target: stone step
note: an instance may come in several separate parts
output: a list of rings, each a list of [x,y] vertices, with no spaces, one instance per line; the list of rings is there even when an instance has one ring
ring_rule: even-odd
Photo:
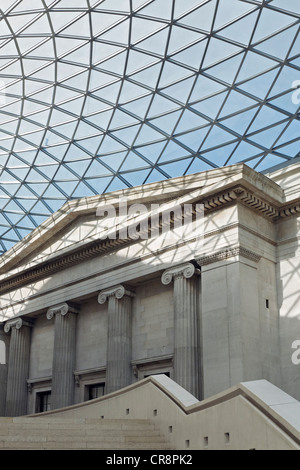
[[[168,450],[170,447],[154,424],[146,420],[116,420],[94,419],[69,419],[67,420],[47,417],[26,418],[0,418],[0,450],[22,450],[26,449],[31,450],[79,449],[112,450],[132,450],[136,449],[143,450]]]

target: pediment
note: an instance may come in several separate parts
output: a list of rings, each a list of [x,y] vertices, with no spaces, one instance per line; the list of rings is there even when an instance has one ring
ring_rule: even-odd
[[[146,212],[140,216],[140,221],[148,217],[153,211],[153,206],[168,208],[175,204],[191,204],[202,203],[207,211],[214,210],[219,206],[233,202],[238,198],[256,206],[262,212],[275,218],[278,213],[278,207],[283,201],[283,192],[279,185],[243,164],[239,164],[231,166],[182,177],[107,194],[68,202],[58,211],[3,256],[0,261],[0,289],[16,279],[24,278],[24,283],[28,272],[35,272],[37,276],[43,276],[70,265],[95,254],[106,253],[110,250],[117,249],[120,244],[134,243],[134,240],[125,238],[115,240],[111,237],[103,239],[103,221],[99,215],[99,210],[108,207],[114,207],[118,215],[120,202],[125,200],[128,208],[139,204],[146,208]],[[120,231],[120,219],[113,216],[106,219],[106,231]],[[122,228],[138,223],[137,219],[130,216],[122,220]],[[257,200],[253,202],[251,198],[254,194]]]

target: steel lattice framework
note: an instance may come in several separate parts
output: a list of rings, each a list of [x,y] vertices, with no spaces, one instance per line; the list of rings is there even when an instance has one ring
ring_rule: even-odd
[[[300,85],[299,28],[300,0],[0,0],[0,253],[5,252],[70,199],[79,198],[219,167],[243,161],[259,171],[290,161],[299,155],[300,126],[299,121]]]

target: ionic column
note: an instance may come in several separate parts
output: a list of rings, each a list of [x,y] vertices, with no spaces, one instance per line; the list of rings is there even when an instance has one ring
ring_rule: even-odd
[[[9,352],[9,358],[7,382],[6,407],[5,416],[23,416],[27,414],[27,400],[28,396],[27,385],[29,370],[31,332],[32,323],[28,322],[21,318],[19,318],[7,322],[4,327],[4,331],[11,334]]]
[[[131,321],[132,317],[131,313],[132,309],[131,305],[134,294],[128,291],[121,285],[101,292],[98,297],[98,303],[103,304],[108,300],[108,326],[107,349],[106,393],[110,393],[130,385],[132,380],[131,361],[131,349],[132,325]]]
[[[201,363],[200,352],[199,326],[196,275],[201,273],[191,263],[187,263],[167,270],[163,273],[161,280],[164,285],[169,285],[173,280],[174,310],[174,380],[185,389],[197,398],[200,398]]]
[[[54,345],[54,349],[52,369],[52,388],[51,397],[52,409],[56,409],[68,406],[73,404],[74,394],[74,378],[75,358],[76,336],[76,318],[78,310],[65,303],[51,308],[47,311],[47,317],[50,321],[55,316]]]

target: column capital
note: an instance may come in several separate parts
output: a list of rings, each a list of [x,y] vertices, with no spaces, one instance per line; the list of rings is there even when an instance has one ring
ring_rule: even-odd
[[[5,324],[4,329],[5,333],[9,333],[11,329],[15,328],[17,330],[21,329],[23,325],[24,326],[32,327],[33,325],[31,322],[27,321],[20,317],[7,321]]]
[[[110,297],[114,297],[118,300],[119,300],[126,296],[130,297],[134,297],[135,296],[134,292],[124,289],[126,288],[122,285],[118,285],[108,289],[101,291],[98,296],[98,300],[99,304],[104,304],[109,298]]]
[[[48,320],[50,320],[54,317],[53,316],[58,314],[59,315],[64,316],[68,313],[78,313],[79,311],[80,310],[76,307],[65,302],[65,303],[60,304],[49,308],[46,315]]]
[[[164,285],[168,285],[172,282],[174,278],[179,277],[184,277],[187,279],[191,278],[195,275],[199,275],[200,274],[200,270],[195,267],[192,263],[184,263],[186,264],[179,265],[168,269],[162,274],[161,281]]]

